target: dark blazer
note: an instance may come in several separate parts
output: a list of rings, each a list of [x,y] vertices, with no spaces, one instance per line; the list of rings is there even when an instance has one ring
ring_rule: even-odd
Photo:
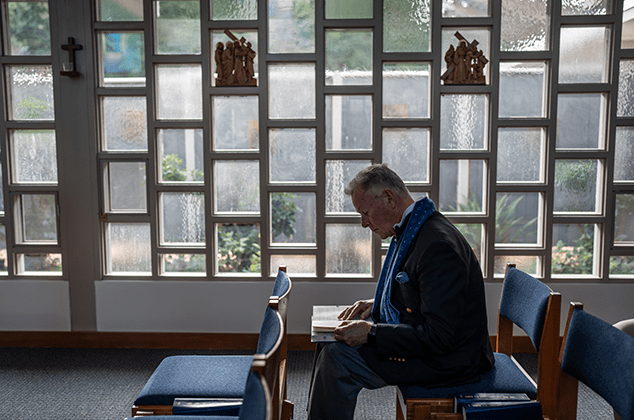
[[[425,222],[410,247],[404,263],[393,283],[391,302],[400,313],[400,325],[377,324],[375,345],[367,344],[358,349],[370,367],[389,384],[406,384],[413,383],[425,386],[447,386],[479,381],[481,373],[488,371],[495,364],[488,331],[483,277],[478,261],[471,247],[459,231],[440,212],[435,212]]]

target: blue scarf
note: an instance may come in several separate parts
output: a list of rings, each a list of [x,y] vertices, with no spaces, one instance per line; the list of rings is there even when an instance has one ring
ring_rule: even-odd
[[[424,197],[416,202],[406,226],[398,241],[395,236],[392,239],[381,272],[376,289],[372,313],[374,321],[383,323],[394,324],[400,323],[400,313],[391,303],[392,282],[398,273],[403,263],[408,250],[411,244],[424,222],[434,213],[435,209],[434,203],[426,197]],[[378,306],[380,319],[375,319],[375,315]]]

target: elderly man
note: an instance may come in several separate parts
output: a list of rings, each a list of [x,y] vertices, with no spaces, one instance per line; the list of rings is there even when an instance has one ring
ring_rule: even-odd
[[[339,315],[343,322],[335,331],[336,342],[321,347],[316,361],[309,399],[308,416],[310,420],[353,419],[358,394],[363,387],[373,389],[396,384],[418,384],[424,386],[446,386],[475,382],[494,365],[494,360],[488,332],[483,278],[478,261],[469,244],[456,228],[436,210],[432,201],[426,198],[414,201],[400,177],[384,164],[371,166],[359,172],[346,189],[356,210],[361,216],[362,226],[369,228],[382,239],[393,237],[377,284],[374,299],[360,300]]]

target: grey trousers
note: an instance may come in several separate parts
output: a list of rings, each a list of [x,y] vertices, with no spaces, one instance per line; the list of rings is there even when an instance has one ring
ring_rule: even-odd
[[[358,395],[362,388],[377,389],[388,385],[383,379],[370,369],[356,349],[340,342],[334,342],[318,347],[318,354],[316,358],[308,404],[308,420],[353,420]]]

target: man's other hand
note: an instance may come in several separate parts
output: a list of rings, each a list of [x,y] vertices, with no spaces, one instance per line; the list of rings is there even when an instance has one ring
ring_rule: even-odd
[[[343,341],[350,346],[355,347],[367,343],[367,336],[373,323],[361,320],[349,321],[344,322],[334,330],[334,338],[339,341]]]
[[[363,320],[370,318],[374,299],[370,299],[366,300],[360,300],[356,302],[351,306],[345,309],[338,317],[339,319],[344,320],[360,319]]]

